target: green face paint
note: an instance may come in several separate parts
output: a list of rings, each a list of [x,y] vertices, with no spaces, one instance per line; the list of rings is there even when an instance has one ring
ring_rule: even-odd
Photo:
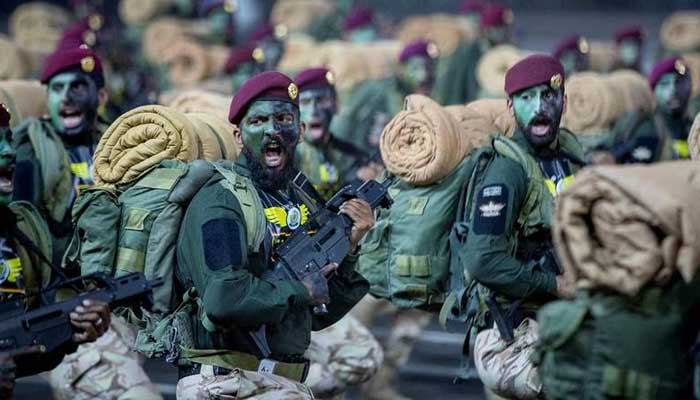
[[[512,97],[512,101],[516,122],[519,128],[526,136],[532,145],[536,147],[540,147],[547,146],[555,140],[557,136],[563,110],[564,100],[563,90],[554,90],[549,85],[544,84],[528,88],[516,93]]]
[[[315,89],[305,90],[301,92],[299,96],[301,120],[305,123],[307,128],[305,132],[304,138],[307,142],[314,143],[322,143],[330,133],[330,127],[332,119],[337,112],[335,91],[329,87],[321,87]]]
[[[374,27],[364,27],[362,28],[358,28],[351,31],[350,34],[349,40],[354,43],[368,43],[374,41],[377,37],[377,33]]]
[[[498,27],[490,27],[485,30],[484,34],[489,43],[492,45],[504,44],[510,41],[510,32],[509,28],[504,26]]]
[[[622,63],[627,66],[633,66],[637,64],[639,58],[640,52],[640,44],[635,40],[623,40],[620,44],[618,49],[619,53],[619,58]]]
[[[15,165],[15,152],[11,144],[12,138],[12,134],[9,128],[0,128],[0,206],[4,206],[10,203],[12,198],[13,186],[13,176]]]
[[[400,76],[403,84],[409,93],[418,93],[426,95],[429,95],[433,85],[434,79],[434,63],[432,59],[419,56],[412,56],[401,67]]]
[[[241,130],[244,147],[248,150],[256,161],[270,169],[283,169],[291,160],[300,135],[301,129],[297,108],[292,104],[285,101],[257,101],[251,104],[242,120]]]
[[[654,90],[657,106],[663,113],[670,115],[682,115],[685,111],[689,101],[691,90],[691,84],[690,79],[687,73],[683,75],[674,72],[670,72],[662,75],[656,84]]]
[[[99,102],[98,97],[98,89],[94,81],[86,74],[74,72],[66,72],[55,75],[48,83],[47,105],[52,125],[60,135],[71,136],[76,136],[90,131],[94,126],[96,119]]]

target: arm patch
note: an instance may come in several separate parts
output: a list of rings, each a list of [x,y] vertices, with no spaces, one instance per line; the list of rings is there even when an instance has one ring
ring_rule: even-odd
[[[478,194],[477,200],[474,212],[474,219],[473,229],[474,233],[482,235],[482,234],[499,235],[504,233],[506,223],[508,207],[508,188],[502,184],[484,186]]]
[[[239,227],[235,220],[223,218],[209,220],[202,227],[202,237],[204,249],[205,261],[209,269],[216,271],[227,267],[231,267],[235,268],[241,265],[242,259]]]

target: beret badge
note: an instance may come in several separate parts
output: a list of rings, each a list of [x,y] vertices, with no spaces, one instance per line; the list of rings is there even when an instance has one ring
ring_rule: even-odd
[[[327,84],[334,85],[335,83],[335,78],[334,74],[330,71],[327,71],[325,75],[326,81],[329,83]]]
[[[295,100],[298,95],[298,88],[295,83],[290,83],[288,87],[288,93],[289,97],[291,100]]]
[[[95,69],[95,60],[92,56],[83,57],[80,61],[81,70],[86,73],[92,73]]]
[[[687,69],[686,68],[685,64],[679,59],[675,61],[674,65],[674,69],[681,75],[685,75]]]
[[[562,75],[560,74],[556,74],[550,78],[550,87],[555,90],[557,90],[561,87],[563,80]]]

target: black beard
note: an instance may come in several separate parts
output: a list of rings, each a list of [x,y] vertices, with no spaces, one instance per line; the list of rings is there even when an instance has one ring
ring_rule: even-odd
[[[254,184],[257,188],[266,192],[270,192],[278,190],[284,190],[287,186],[296,176],[297,172],[293,165],[294,158],[293,153],[288,155],[287,163],[283,169],[279,171],[270,169],[253,156],[252,152],[248,148],[244,147],[242,151],[247,163]]]

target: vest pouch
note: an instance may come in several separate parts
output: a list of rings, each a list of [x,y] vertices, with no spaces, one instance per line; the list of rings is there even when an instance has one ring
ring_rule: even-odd
[[[370,293],[376,297],[385,298],[389,297],[388,281],[386,271],[386,265],[389,254],[387,236],[390,229],[389,219],[380,217],[385,213],[391,212],[388,210],[380,209],[380,215],[372,229],[368,232],[361,243],[359,254],[358,262],[356,266],[357,271],[370,282]]]
[[[409,308],[420,307],[441,303],[447,290],[444,286],[449,272],[449,256],[425,255],[395,254],[390,265],[390,274],[389,291],[391,301],[399,307]]]
[[[141,208],[127,208],[123,208],[123,216],[119,233],[119,246],[117,251],[116,268],[115,275],[118,277],[134,272],[144,272],[147,245],[151,229],[155,216],[150,210]]]
[[[172,309],[174,270],[177,239],[183,215],[182,207],[178,204],[168,203],[162,211],[154,218],[146,244],[146,249],[143,270],[146,280],[162,279],[163,283],[158,290],[153,291],[153,310],[163,312]]]

